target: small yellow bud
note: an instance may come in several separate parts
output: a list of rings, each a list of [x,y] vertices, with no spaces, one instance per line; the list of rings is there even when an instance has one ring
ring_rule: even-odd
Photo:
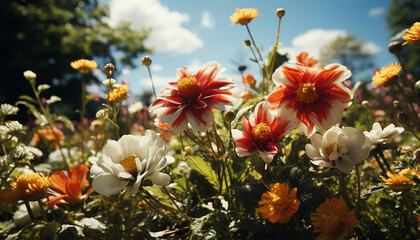
[[[115,71],[115,66],[111,63],[109,63],[104,66],[104,71],[106,75],[110,78],[111,78],[111,77]]]
[[[367,108],[369,108],[370,104],[370,102],[366,100],[365,100],[361,102],[362,107]]]
[[[282,8],[278,8],[276,11],[276,15],[280,18],[282,18],[285,14],[285,10]]]
[[[142,65],[144,65],[148,67],[152,64],[152,59],[148,56],[146,56],[142,58]]]

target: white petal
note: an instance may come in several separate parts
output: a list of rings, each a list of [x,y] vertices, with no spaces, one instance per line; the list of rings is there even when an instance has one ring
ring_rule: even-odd
[[[272,162],[274,157],[275,156],[271,154],[263,151],[258,151],[258,152],[260,155],[263,161],[268,164]]]
[[[116,176],[109,174],[103,174],[93,179],[92,184],[92,188],[97,192],[103,195],[112,195],[117,193],[125,187],[128,183],[128,181],[123,181],[116,177]]]
[[[113,140],[108,140],[106,144],[103,148],[102,150],[102,154],[105,155],[109,156],[112,161],[116,163],[119,163],[122,158],[124,157],[122,153],[122,150],[120,145],[117,141]]]
[[[343,74],[336,79],[334,83],[337,83],[335,84],[342,82],[346,80],[352,75],[350,70],[346,69],[348,68],[340,64],[335,63],[333,64],[328,65],[323,69],[330,69],[330,68],[338,66],[338,68],[333,71],[343,71]]]
[[[249,156],[253,154],[255,152],[249,152],[245,151],[240,148],[237,147],[235,148],[238,156],[240,157]]]
[[[337,169],[346,174],[349,174],[352,170],[354,165],[345,161],[341,159],[340,159],[336,161],[335,160],[336,167]]]
[[[191,111],[187,111],[186,114],[187,119],[188,121],[195,130],[200,131],[204,131],[210,128],[211,125],[210,124],[214,119],[214,115],[211,109],[210,108],[206,108],[204,111],[203,115],[201,116],[203,119],[205,123],[199,122],[195,117]]]
[[[154,171],[156,172],[154,172],[146,177],[146,179],[150,179],[154,185],[162,186],[166,186],[170,183],[171,179],[171,178],[168,174],[159,172]]]
[[[306,144],[305,148],[306,154],[309,158],[313,159],[317,157],[321,157],[320,150],[321,149],[317,148],[314,146],[310,144]]]

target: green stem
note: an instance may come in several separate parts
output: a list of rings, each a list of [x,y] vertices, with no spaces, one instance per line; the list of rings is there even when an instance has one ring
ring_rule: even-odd
[[[205,150],[206,151],[210,153],[212,152],[211,150],[206,147],[202,144],[197,141],[193,138],[192,137],[187,131],[184,131],[185,135],[189,138],[195,143]]]
[[[157,95],[155,90],[154,83],[152,77],[151,70],[150,72],[150,68],[151,67],[147,66],[148,71],[152,86],[153,92],[156,99],[157,97]]]
[[[382,175],[386,177],[386,172],[387,172],[381,162],[377,154],[375,153],[373,153],[373,155],[375,158],[378,164],[382,170]]]
[[[356,171],[357,181],[357,191],[358,189],[357,193],[358,193],[357,197],[356,208],[355,213],[356,211],[356,217],[359,213],[359,207],[361,196],[361,189],[360,178],[360,174],[357,164],[355,167]]]
[[[179,207],[176,203],[175,199],[174,199],[165,186],[162,187],[162,188],[167,195],[168,195],[172,202],[184,218],[188,221],[191,219],[179,208]]]
[[[28,213],[30,217],[32,222],[35,221],[35,218],[30,206],[29,201],[25,199],[24,202],[25,205]]]
[[[277,30],[276,37],[276,41],[274,47],[276,49],[276,53],[273,56],[271,62],[270,70],[268,78],[269,76],[270,78],[273,72],[274,68],[274,66],[275,62],[278,48],[278,43],[280,27],[281,21],[281,17],[279,17],[278,25]]]
[[[42,214],[45,222],[48,222],[48,218],[42,203],[40,199],[38,201],[39,206],[41,209]]]
[[[85,154],[85,131],[84,120],[86,108],[86,79],[85,74],[82,74],[82,107],[80,115],[81,136],[81,149],[82,157],[81,162],[84,162]]]
[[[405,98],[407,102],[411,109],[411,111],[410,111],[412,114],[417,124],[419,123],[419,119],[418,119],[416,111],[413,104],[412,105],[412,101],[410,100],[402,86],[401,87],[398,83],[398,81],[394,81],[395,84],[398,88]],[[413,91],[413,95],[415,95],[414,93]]]
[[[341,180],[340,183],[342,192],[342,196],[345,201],[347,200],[346,187],[346,175],[343,173],[341,173],[340,180]]]

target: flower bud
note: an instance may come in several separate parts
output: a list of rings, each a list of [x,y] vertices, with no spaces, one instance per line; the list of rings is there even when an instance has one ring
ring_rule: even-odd
[[[115,71],[115,66],[111,63],[109,63],[104,66],[104,71],[106,75],[110,78],[111,78],[111,77]]]
[[[246,70],[248,68],[244,65],[240,65],[238,68],[239,71],[242,72]]]
[[[251,44],[250,40],[246,39],[248,40],[246,40],[243,42],[247,45],[245,46],[249,46],[247,47],[251,46]]]
[[[144,65],[148,67],[152,64],[152,59],[148,56],[146,56],[142,58],[142,65]]]
[[[107,79],[102,81],[103,85],[104,85],[108,88],[110,89],[114,87],[113,86],[116,84],[116,80],[112,78]]]
[[[369,108],[370,104],[370,102],[366,100],[365,100],[361,102],[362,107],[365,108]]]
[[[26,80],[28,80],[31,84],[35,84],[35,80],[37,76],[35,73],[29,70],[28,70],[23,73],[23,74]]]
[[[397,41],[395,41],[391,43],[388,46],[388,48],[389,52],[396,55],[400,53],[402,49],[402,45],[401,42]]]
[[[285,10],[282,8],[278,8],[276,11],[276,15],[280,18],[282,18],[285,14]]]
[[[393,102],[393,106],[398,109],[400,110],[400,102],[398,100],[394,100]]]
[[[420,99],[420,80],[418,80],[415,84],[414,86],[415,92]]]
[[[226,111],[225,111],[223,115],[224,115],[225,120],[230,121],[228,122],[232,122],[236,117],[236,113],[232,110],[228,110]]]
[[[186,155],[190,155],[192,151],[192,150],[190,146],[185,146],[184,149]]]
[[[103,110],[99,110],[96,114],[96,118],[100,120],[106,120],[104,119],[108,118],[108,112],[106,110],[102,109]]]

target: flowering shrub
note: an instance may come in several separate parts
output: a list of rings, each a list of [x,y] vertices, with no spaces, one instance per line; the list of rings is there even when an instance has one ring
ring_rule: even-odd
[[[350,70],[336,62],[323,67],[305,51],[287,64],[278,52],[278,39],[266,58],[255,43],[248,25],[260,14],[256,9],[237,9],[231,17],[232,25],[245,26],[251,38],[244,43],[254,54],[254,61],[261,69],[261,76],[245,74],[246,66],[239,67],[243,79],[232,79],[223,75],[223,66],[213,61],[206,64],[196,73],[185,67],[179,68],[173,80],[157,94],[153,87],[154,101],[150,107],[135,98],[128,104],[129,86],[112,78],[116,68],[110,63],[103,67],[108,78],[102,82],[107,90],[103,104],[97,110],[96,119],[86,119],[86,106],[90,98],[86,94],[85,80],[98,65],[95,61],[83,59],[72,62],[71,66],[82,79],[82,103],[79,122],[73,122],[68,118],[52,112],[50,106],[61,99],[56,95],[45,101],[41,100],[43,92],[52,89],[47,85],[37,85],[37,75],[29,70],[23,73],[33,90],[33,96],[22,96],[15,106],[5,103],[0,105],[0,179],[1,237],[9,239],[318,239],[419,239],[419,206],[420,112],[419,83],[409,81],[401,63],[389,65],[376,73],[372,79],[377,88],[358,87],[361,83],[349,84]],[[28,108],[37,122],[26,126],[11,119],[24,108]],[[417,22],[404,36],[405,44],[418,45],[419,31]],[[386,101],[394,100],[394,109],[374,109],[373,101]],[[141,62],[150,72],[151,58],[147,56]],[[286,11],[280,8],[276,13],[280,22]],[[235,86],[235,81],[244,83],[244,89]],[[392,89],[389,94],[378,91],[384,88]]]

